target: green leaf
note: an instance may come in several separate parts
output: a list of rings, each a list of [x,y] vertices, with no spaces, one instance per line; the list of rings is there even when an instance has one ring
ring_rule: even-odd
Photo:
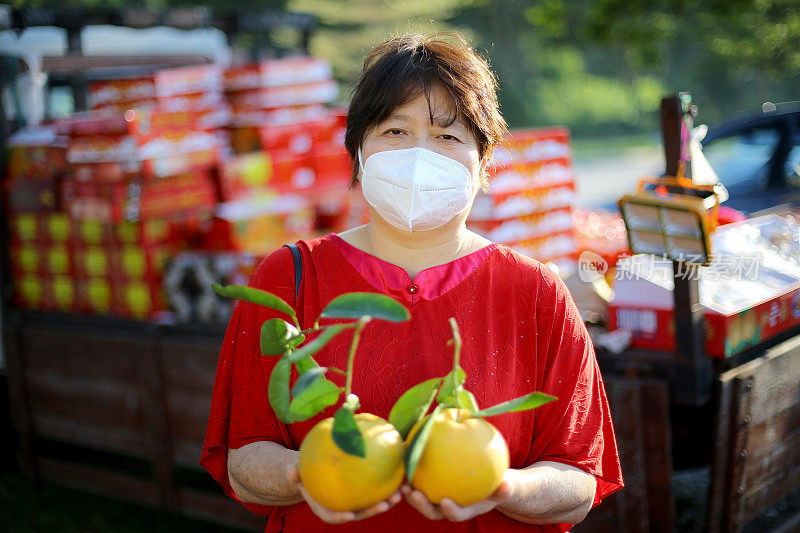
[[[282,357],[276,364],[272,371],[268,387],[268,398],[271,406],[279,419],[286,424],[292,421],[289,414],[290,397],[289,384],[291,364],[287,358]]]
[[[454,381],[453,377],[455,372],[455,387],[459,389],[467,377],[463,369],[458,365],[455,370],[450,372],[443,378],[443,382],[436,399],[438,403],[442,404],[445,403],[456,403],[454,392]]]
[[[292,307],[279,297],[269,292],[251,287],[236,285],[221,286],[217,284],[213,284],[212,286],[216,293],[223,297],[242,300],[267,307],[287,314],[294,317],[295,313]]]
[[[457,407],[467,410],[471,412],[475,412],[479,410],[477,402],[474,396],[471,392],[464,389],[458,389],[456,396],[456,401]]]
[[[408,448],[404,457],[405,461],[406,475],[407,479],[413,482],[413,477],[418,463],[422,455],[433,425],[434,420],[442,408],[442,405],[437,405],[434,410],[414,436]]]
[[[332,433],[333,440],[341,450],[348,454],[364,458],[366,454],[364,439],[357,426],[353,411],[345,407],[341,407],[335,412]]]
[[[332,325],[323,330],[321,334],[307,344],[292,352],[287,356],[291,361],[295,362],[314,354],[326,346],[330,339],[347,327],[344,325]]]
[[[406,307],[392,298],[382,294],[372,293],[347,293],[337,297],[328,304],[320,316],[328,318],[350,318],[357,319],[366,315],[373,318],[396,322],[404,321],[410,319],[410,314]]]
[[[337,403],[343,389],[324,377],[319,377],[309,386],[296,395],[292,400],[289,409],[290,414],[293,421],[298,422],[304,421],[316,415],[329,406]]]
[[[295,326],[279,318],[274,318],[264,322],[261,328],[260,343],[262,355],[268,356],[281,355],[293,348],[302,341],[305,337],[301,335]]]
[[[487,417],[505,413],[521,411],[533,409],[557,399],[556,397],[539,392],[534,392],[527,395],[513,399],[473,413],[472,416],[477,417]]]
[[[318,363],[311,357],[306,357],[294,363],[297,369],[298,375],[302,375],[306,372],[314,368],[319,367]]]
[[[402,436],[404,440],[414,424],[418,422],[424,415],[427,411],[436,395],[436,392],[443,378],[433,378],[416,385],[410,388],[398,398],[389,415],[388,421],[392,423]]]
[[[322,378],[327,371],[327,367],[318,367],[310,369],[299,377],[291,391],[293,397],[300,395],[305,390],[311,386],[316,380]]]

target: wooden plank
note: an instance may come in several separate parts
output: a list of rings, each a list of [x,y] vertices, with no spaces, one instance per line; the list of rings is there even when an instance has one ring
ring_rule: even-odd
[[[738,531],[749,521],[782,498],[800,483],[800,367],[800,338],[792,338],[772,348],[761,357],[726,372],[720,377],[719,396],[718,428],[728,427],[726,431],[717,431],[713,462],[710,494],[709,531]],[[734,407],[727,411],[723,408],[726,404]],[[717,503],[721,495],[725,504]]]
[[[143,373],[145,378],[140,387],[146,391],[146,418],[149,431],[154,438],[152,458],[155,468],[160,500],[165,507],[174,508],[177,504],[177,497],[172,463],[171,442],[168,424],[167,410],[162,370],[162,353],[153,338],[146,353],[142,354]]]
[[[723,374],[717,381],[713,400],[716,414],[713,423],[713,446],[710,471],[710,482],[706,520],[706,530],[712,533],[721,531],[723,522],[727,512],[727,501],[726,496],[730,482],[729,475],[729,469],[731,450],[731,428],[733,404],[733,392],[734,386],[731,375]]]
[[[751,450],[765,450],[781,442],[787,435],[800,426],[800,399],[797,403],[786,409],[779,411],[774,409],[772,417],[757,424],[752,425],[750,437],[749,441]]]
[[[780,501],[788,494],[800,486],[800,465],[794,464],[779,476],[772,480],[767,484],[752,489],[750,493],[746,494],[744,505],[745,509],[744,515],[746,520],[751,520],[757,516],[762,512],[774,504]]]
[[[748,492],[773,482],[795,470],[800,470],[800,427],[798,427],[783,436],[781,440],[768,447],[759,449],[751,447],[748,450],[748,458],[746,476],[744,483],[745,490]],[[800,477],[796,477],[797,484],[800,484]]]
[[[729,476],[726,494],[728,508],[722,524],[722,531],[729,532],[738,531],[744,523],[744,484],[746,463],[748,454],[747,446],[749,434],[747,425],[751,417],[750,406],[754,382],[752,376],[736,376],[734,380],[733,396],[732,429],[731,452],[729,456]]]
[[[152,506],[158,506],[159,500],[158,489],[154,482],[112,472],[51,459],[39,458],[38,463],[42,477],[55,483],[98,494]]]
[[[632,381],[616,381],[611,383],[609,396],[614,399],[610,402],[617,438],[618,450],[626,482],[625,496],[616,499],[620,531],[641,532],[648,531],[649,523],[647,496],[646,463],[645,464],[642,427],[641,396],[638,386]]]
[[[266,524],[266,518],[249,511],[239,503],[223,495],[215,495],[200,491],[185,488],[178,491],[178,504],[176,509],[184,514],[197,518],[214,522],[225,526],[241,528],[250,531],[264,532]]]
[[[671,432],[669,414],[669,389],[666,382],[650,381],[642,383],[642,397],[643,435],[647,489],[649,529],[652,533],[672,533],[674,521],[674,505],[671,484],[673,468],[672,461]]]
[[[148,458],[152,456],[152,440],[142,433],[127,430],[123,428],[115,428],[111,430],[92,424],[86,425],[61,417],[38,416],[35,421],[36,435],[45,439],[63,442],[87,447],[96,450],[124,454],[139,458]]]
[[[752,395],[752,424],[759,424],[767,420],[772,420],[776,413],[795,408],[800,404],[800,336],[784,343],[769,351],[761,358],[755,360],[742,369],[741,373],[753,374],[758,382],[758,386],[754,388]]]
[[[180,466],[197,470],[202,470],[199,463],[203,448],[203,441],[190,441],[186,440],[178,441],[172,441],[172,459],[176,464]]]
[[[56,334],[36,328],[28,328],[23,332],[24,352],[28,371],[43,375],[80,379],[89,378],[93,375],[102,376],[109,382],[120,383],[128,383],[135,382],[138,375],[138,358],[141,348],[141,342],[135,343],[93,338],[84,338],[77,335]]]
[[[176,390],[210,397],[213,385],[222,339],[204,339],[198,340],[183,336],[179,337],[164,337],[159,340],[160,351],[167,356],[163,359],[164,382],[168,390]]]
[[[27,383],[30,396],[30,405],[35,418],[42,416],[61,417],[86,425],[93,425],[113,431],[116,427],[131,431],[145,432],[142,389],[133,385],[106,381],[102,375],[87,376],[82,378],[59,377],[52,374],[28,373]]]
[[[222,338],[199,338],[184,336],[164,336],[159,341],[160,348],[165,355],[162,359],[162,365],[167,411],[167,419],[171,441],[172,459],[176,464],[194,469],[198,469],[211,403],[211,395]]]
[[[21,351],[20,324],[16,322],[4,321],[3,326],[4,352],[8,371],[9,397],[12,423],[14,424],[18,439],[18,458],[22,472],[31,477],[36,475],[36,466],[32,446],[33,432],[32,417],[27,387],[25,382],[24,359]]]
[[[577,533],[594,533],[642,531],[672,531],[674,520],[672,507],[671,480],[672,469],[670,452],[669,389],[666,381],[653,379],[610,377],[605,380],[607,394],[612,413],[626,487],[621,491],[609,497],[599,506],[591,511],[585,521],[572,529]]]
[[[166,402],[172,435],[176,437],[202,440],[203,438],[210,411],[211,401],[211,393],[203,395],[172,389],[166,392]]]

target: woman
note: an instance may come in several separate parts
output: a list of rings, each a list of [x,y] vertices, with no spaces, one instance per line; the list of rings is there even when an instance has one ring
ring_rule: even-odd
[[[283,247],[262,261],[250,284],[277,294],[296,308],[302,327],[309,327],[328,302],[343,292],[381,292],[401,301],[410,309],[412,320],[402,324],[370,323],[363,332],[356,360],[353,390],[361,399],[361,410],[386,418],[394,401],[413,384],[447,373],[451,366],[449,317],[456,317],[464,342],[461,363],[468,377],[465,386],[474,393],[480,405],[491,405],[537,390],[558,396],[558,400],[533,411],[506,414],[491,419],[508,441],[512,462],[499,488],[489,499],[465,508],[445,499],[438,507],[408,486],[373,507],[355,512],[332,512],[308,498],[295,468],[298,445],[319,418],[286,426],[277,420],[267,401],[267,381],[275,358],[261,358],[258,346],[259,325],[275,313],[244,302],[238,306],[227,331],[218,368],[202,463],[229,494],[254,511],[269,515],[267,531],[429,531],[566,531],[604,497],[623,486],[607,401],[589,337],[561,279],[540,263],[468,231],[464,224],[478,189],[486,183],[486,166],[506,127],[497,107],[494,78],[486,63],[462,41],[409,34],[379,45],[367,58],[348,113],[346,146],[355,161],[352,184],[360,183],[372,219],[369,224],[335,235],[300,242],[304,276],[296,299],[291,251]],[[316,358],[320,364],[344,368],[350,337],[341,334]]]

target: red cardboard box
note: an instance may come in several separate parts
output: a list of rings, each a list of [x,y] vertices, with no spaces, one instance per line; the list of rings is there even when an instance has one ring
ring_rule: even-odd
[[[229,68],[225,72],[225,88],[229,91],[235,91],[283,85],[294,85],[327,80],[332,77],[333,72],[329,62],[320,58],[303,56],[263,60],[258,63]]]
[[[469,221],[486,220],[495,220],[512,218],[572,206],[576,198],[574,183],[566,183],[555,186],[545,186],[540,188],[503,194],[490,195],[479,193],[475,200],[469,217]]]
[[[561,127],[553,127],[528,130],[516,130],[509,133],[495,150],[493,154],[493,166],[503,166],[510,163],[521,162],[532,162],[571,158],[570,139],[568,129]]]
[[[124,280],[116,278],[112,280],[111,288],[113,295],[112,313],[124,317],[140,320],[153,318],[166,310],[165,298],[159,282],[154,280],[142,279],[132,279]]]
[[[259,128],[259,138],[261,142],[261,146],[267,151],[287,151],[300,155],[304,155],[310,153],[314,143],[315,127],[315,123],[300,123],[300,124],[277,126],[265,128]]]
[[[315,174],[315,183],[317,186],[330,185],[339,185],[344,188],[347,188],[351,179],[354,162],[344,147],[337,144],[326,142],[316,142],[312,152],[313,165]]]
[[[178,95],[161,98],[150,98],[128,101],[111,102],[93,107],[94,112],[121,114],[131,111],[138,112],[147,112],[156,109],[164,111],[189,111],[201,109],[213,109],[225,104],[224,94],[220,92],[205,92],[192,94]]]
[[[72,223],[66,213],[60,212],[52,213],[24,213],[12,214],[9,218],[10,242],[15,243],[35,243],[41,246],[45,246],[53,244],[65,244],[71,239]]]
[[[198,65],[200,66],[180,67],[160,70],[149,76],[133,78],[96,81],[91,84],[89,90],[89,103],[92,108],[116,103],[159,98],[160,99],[181,95],[212,92],[221,92],[223,88],[223,75],[221,67],[217,65]]]
[[[22,276],[14,278],[14,302],[18,307],[36,310],[49,311],[71,312],[76,310],[76,287],[72,278],[65,276],[58,276],[31,274],[26,274]]]
[[[76,302],[75,307],[82,312],[99,315],[106,315],[112,313],[114,308],[114,297],[110,279],[101,277],[96,277],[92,278],[76,278],[76,292],[75,296]]]
[[[49,176],[42,178],[32,178],[8,180],[3,183],[8,211],[12,213],[22,213],[26,212],[47,213],[56,211],[60,209],[60,204],[58,194],[61,176]]]
[[[195,217],[209,217],[216,205],[216,190],[209,173],[205,172],[194,172],[157,179],[143,180],[140,184],[140,195],[138,201],[138,214],[132,209],[127,210],[134,216],[127,217],[131,220],[169,219],[174,220]],[[136,201],[134,196],[130,201],[134,205]]]
[[[314,207],[307,199],[297,195],[284,194],[273,197],[262,197],[219,204],[218,215],[222,225],[227,227],[227,232],[235,250],[260,255],[266,255],[282,245],[306,237],[313,231],[314,221]]]
[[[9,246],[9,256],[11,268],[15,277],[27,273],[38,273],[44,270],[44,266],[45,258],[39,247],[32,243],[22,243],[20,244],[13,244]]]
[[[71,275],[73,271],[73,261],[71,249],[63,245],[41,246],[36,244],[28,243],[11,245],[9,250],[12,272],[16,275],[29,273],[43,275]]]
[[[331,113],[325,105],[318,104],[282,107],[271,109],[253,109],[233,106],[232,110],[231,125],[234,129],[239,128],[259,128],[298,124],[323,119]]]
[[[495,166],[490,168],[490,190],[492,194],[505,194],[527,190],[573,183],[574,175],[569,159],[564,158],[545,161],[509,163],[501,167]]]
[[[123,221],[113,225],[112,232],[112,238],[115,243],[122,245],[137,245],[146,246],[167,245],[173,243],[175,230],[174,224],[162,219],[156,218],[134,222]]]
[[[326,80],[317,82],[295,85],[280,86],[239,91],[229,94],[229,100],[234,109],[265,109],[326,103],[335,100],[338,94],[338,83],[334,80]]]
[[[266,152],[256,152],[249,154],[238,155],[230,158],[221,165],[219,174],[221,195],[224,202],[266,194],[274,194],[274,191],[269,189],[269,184],[272,178],[272,160]]]
[[[504,243],[521,241],[556,233],[574,230],[573,221],[569,206],[552,210],[508,219],[496,220],[475,220],[468,223],[470,229],[494,242]]]
[[[558,258],[577,255],[577,245],[572,230],[569,230],[524,240],[506,243],[512,248],[519,252],[542,262],[546,262]]]
[[[205,171],[162,178],[146,179],[132,179],[110,183],[67,179],[62,186],[62,191],[65,207],[73,219],[79,220],[86,219],[102,221],[108,223],[126,220],[147,220],[153,218],[174,219],[209,216],[216,203],[216,191],[209,174]]]
[[[6,154],[7,160],[5,172],[6,178],[10,180],[27,179],[42,179],[46,177],[55,177],[66,171],[67,167],[65,155],[66,139],[56,134],[54,129],[49,127],[24,128],[17,132],[9,138],[6,144]]]
[[[704,309],[706,355],[716,358],[726,358],[800,324],[800,283],[783,294],[739,313],[722,314],[708,308]],[[632,346],[659,351],[671,351],[675,350],[673,312],[671,308],[646,307],[611,303],[609,307],[609,329],[625,328],[633,333]]]
[[[272,161],[272,183],[276,190],[285,191],[302,191],[307,190],[315,186],[317,182],[312,158],[308,156],[301,156],[290,151],[286,150],[275,150],[269,154]]]

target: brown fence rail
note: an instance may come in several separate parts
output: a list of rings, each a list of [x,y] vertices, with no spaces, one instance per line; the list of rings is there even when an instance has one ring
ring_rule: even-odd
[[[800,485],[800,337],[795,337],[767,351],[762,357],[720,375],[716,397],[717,415],[709,497],[708,530],[712,532],[736,532],[766,508],[777,502]]]

